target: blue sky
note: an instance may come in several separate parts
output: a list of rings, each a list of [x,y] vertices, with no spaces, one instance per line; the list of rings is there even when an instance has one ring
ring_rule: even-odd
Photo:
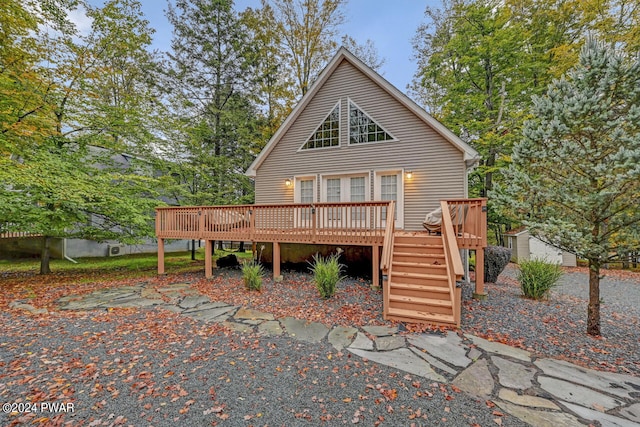
[[[341,30],[352,37],[360,43],[364,43],[368,38],[373,41],[381,57],[385,58],[386,62],[380,71],[382,75],[401,91],[406,92],[406,87],[411,81],[416,69],[416,65],[412,58],[412,46],[411,41],[419,24],[425,21],[424,12],[426,6],[439,7],[440,0],[349,0],[345,11],[346,21]],[[163,51],[168,49],[171,38],[171,27],[163,14],[167,4],[164,0],[141,0],[144,14],[156,30],[153,47]],[[235,0],[235,7],[239,12],[247,7],[260,8],[260,0]],[[103,5],[103,0],[91,0],[92,4]]]

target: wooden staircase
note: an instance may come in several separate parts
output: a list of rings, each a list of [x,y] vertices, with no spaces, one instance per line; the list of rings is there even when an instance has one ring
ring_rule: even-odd
[[[385,288],[385,319],[409,322],[425,322],[440,325],[460,326],[460,292],[449,270],[442,236],[431,236],[424,232],[408,232],[396,231],[393,236],[392,250],[390,267],[387,272],[387,284]]]

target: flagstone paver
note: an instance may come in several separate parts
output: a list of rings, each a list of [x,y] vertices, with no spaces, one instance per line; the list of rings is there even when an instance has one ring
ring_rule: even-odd
[[[376,347],[378,351],[386,351],[398,349],[406,346],[406,338],[399,336],[384,336],[376,338],[375,343]]]
[[[372,335],[379,337],[390,336],[396,334],[398,331],[398,327],[394,326],[363,326],[362,329],[366,332]]]
[[[527,394],[520,395],[516,392],[512,390],[505,388],[501,388],[498,394],[499,399],[521,406],[536,408],[543,408],[555,410],[560,410],[560,408],[550,400],[535,396],[525,395]]]
[[[457,371],[434,357],[428,354],[425,350],[421,350],[411,346],[410,350],[420,357],[427,361],[431,366],[441,371],[447,372],[449,374],[454,376],[458,374],[458,371]]]
[[[464,391],[470,394],[486,399],[490,398],[495,384],[492,376],[489,370],[487,359],[482,359],[475,363],[465,370],[453,380],[452,384]]]
[[[349,351],[359,356],[378,363],[416,375],[436,381],[446,383],[447,379],[436,373],[426,361],[420,358],[408,349],[404,348],[385,352],[367,351],[349,347]]]
[[[263,312],[251,309],[244,308],[240,308],[234,317],[235,319],[246,320],[275,320],[273,314]]]
[[[332,344],[334,348],[339,351],[350,345],[353,341],[357,333],[357,329],[353,327],[338,326],[333,328],[329,333],[328,337],[328,341]]]
[[[443,334],[398,334],[398,327],[366,325],[360,329],[350,326],[337,326],[330,329],[321,324],[289,317],[277,319],[271,314],[232,305],[222,301],[213,301],[197,292],[189,283],[178,283],[156,288],[147,284],[100,290],[87,295],[69,295],[58,299],[59,308],[65,310],[102,310],[106,308],[129,307],[144,309],[161,308],[198,321],[217,322],[240,334],[257,332],[267,335],[282,335],[286,332],[291,338],[312,343],[328,340],[338,351],[345,349],[358,356],[417,376],[444,383],[449,382],[465,392],[494,402],[501,410],[534,426],[569,427],[586,425],[579,419],[605,426],[638,426],[640,422],[640,378],[631,376],[586,369],[564,361],[542,358],[533,361],[529,352],[467,334],[463,337],[453,331]],[[10,302],[10,308],[21,309],[36,315],[46,313],[45,309],[34,308],[25,300]],[[375,336],[375,342],[368,338],[367,334]]]
[[[358,332],[354,341],[349,347],[351,349],[369,350],[373,350],[374,346],[373,341],[368,338],[364,332]]]
[[[302,320],[291,317],[285,317],[280,322],[288,334],[302,341],[313,343],[321,341],[327,335],[329,331],[327,327],[319,323],[309,322],[306,320]]]
[[[523,390],[530,388],[532,384],[536,370],[497,356],[492,356],[491,359],[492,363],[498,368],[498,374],[499,382],[502,386],[514,389]]]
[[[560,412],[553,412],[538,410],[509,403],[500,401],[496,401],[496,403],[500,409],[536,427],[582,427],[584,426],[575,416]]]
[[[581,417],[586,419],[600,422],[601,426],[612,427],[638,427],[637,423],[630,420],[624,419],[595,410],[583,407],[579,405],[564,402],[563,405]]]
[[[467,367],[473,361],[466,356],[467,351],[467,347],[463,345],[460,337],[454,333],[450,333],[445,336],[425,334],[422,334],[409,337],[409,342],[415,346],[425,350],[433,356],[441,360],[445,360],[449,363],[459,367]]]
[[[266,321],[258,326],[258,332],[268,335],[282,335],[284,332],[280,324],[280,322],[276,321]]]
[[[636,403],[620,410],[620,414],[624,416],[628,419],[636,422],[640,425],[640,403]]]
[[[614,395],[626,398],[632,398],[631,393],[637,394],[640,390],[640,378],[613,373],[592,370],[574,365],[564,361],[549,359],[539,359],[535,363],[546,375],[570,381],[587,387],[601,390]]]
[[[588,388],[566,381],[544,376],[539,376],[538,381],[542,389],[565,401],[575,403],[580,403],[584,406],[596,408],[603,408],[603,410],[609,410],[622,405],[621,401]]]
[[[527,362],[531,362],[531,356],[530,352],[520,349],[508,346],[501,343],[492,342],[476,336],[465,334],[466,337],[473,341],[474,344],[487,352],[512,357]]]

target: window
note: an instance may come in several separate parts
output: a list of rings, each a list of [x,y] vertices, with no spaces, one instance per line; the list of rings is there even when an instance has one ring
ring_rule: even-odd
[[[339,133],[340,103],[338,103],[301,148],[302,150],[320,148],[339,146]]]
[[[300,198],[299,203],[313,203],[314,199],[314,193],[313,189],[314,179],[301,179],[299,182],[300,194]]]
[[[396,202],[396,207],[394,216],[397,228],[403,228],[403,220],[404,216],[403,209],[403,188],[402,171],[384,171],[376,173],[374,193],[375,195],[375,200],[386,201],[392,200]],[[387,211],[386,206],[381,213],[383,220],[386,219]]]
[[[394,138],[372,119],[360,109],[351,101],[349,101],[349,122],[350,126],[349,131],[350,139],[349,137],[350,144],[356,144],[372,142],[389,141],[394,140]]]

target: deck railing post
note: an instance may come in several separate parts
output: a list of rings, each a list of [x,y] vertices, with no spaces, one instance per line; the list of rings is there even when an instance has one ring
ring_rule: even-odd
[[[309,206],[311,210],[312,230],[312,242],[314,243],[316,242],[317,232],[317,220],[316,209],[314,205]]]

